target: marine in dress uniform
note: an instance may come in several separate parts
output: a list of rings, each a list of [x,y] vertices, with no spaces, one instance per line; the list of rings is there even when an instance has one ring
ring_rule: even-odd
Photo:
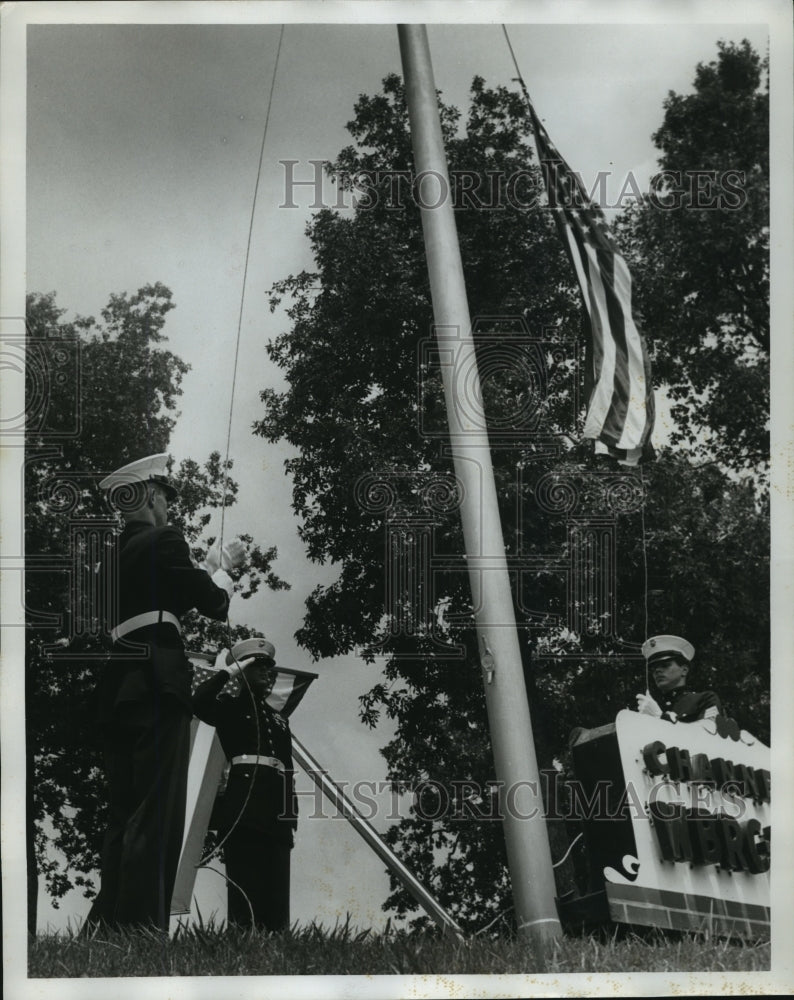
[[[649,638],[643,645],[642,650],[647,662],[648,669],[657,697],[652,697],[649,693],[637,695],[638,711],[673,722],[691,722],[724,714],[719,697],[712,691],[696,692],[687,687],[687,676],[695,651],[693,646],[680,636],[660,635]]]
[[[604,869],[608,865],[620,871],[625,857],[635,855],[636,845],[629,815],[619,748],[614,735],[614,725],[598,730],[574,729],[568,742],[573,752],[577,780],[584,784],[585,794],[589,794],[605,779],[609,784],[609,795],[615,794],[605,816],[569,817],[569,834],[584,833],[586,856],[575,856],[576,876],[581,894],[602,892],[604,884]],[[695,692],[687,687],[687,677],[695,649],[685,638],[671,635],[657,635],[648,639],[642,647],[655,697],[648,692],[637,695],[637,710],[641,713],[675,723],[690,723],[724,714],[720,700],[714,691]]]
[[[226,618],[233,583],[225,571],[217,569],[213,575],[193,563],[187,543],[179,531],[167,523],[167,505],[177,492],[166,476],[166,454],[147,457],[117,470],[99,484],[106,490],[117,488],[126,495],[121,505],[126,525],[117,540],[115,559],[118,589],[118,616],[111,635],[113,645],[97,691],[97,721],[103,740],[109,791],[109,819],[101,854],[101,888],[87,920],[89,926],[100,921],[113,927],[152,924],[166,931],[184,829],[191,712],[190,702],[192,669],[181,639],[180,617],[192,607],[216,621]],[[243,546],[237,541],[226,548],[226,569],[245,560]]]
[[[219,671],[196,688],[192,704],[195,715],[216,728],[223,749],[231,765],[228,782],[219,806],[218,833],[224,840],[224,854],[228,879],[228,922],[275,932],[289,927],[290,875],[290,855],[298,822],[291,735],[287,719],[266,702],[274,682],[275,649],[266,639],[254,638],[238,643],[229,654],[223,650],[216,663]],[[241,675],[238,695],[222,692],[229,679]]]

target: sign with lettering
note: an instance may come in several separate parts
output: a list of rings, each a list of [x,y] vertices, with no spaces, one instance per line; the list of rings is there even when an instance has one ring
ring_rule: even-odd
[[[623,817],[630,817],[635,851],[623,856],[619,865],[604,868],[605,888],[611,916],[615,921],[681,929],[704,929],[753,937],[768,933],[770,912],[771,771],[769,748],[722,717],[688,724],[677,724],[624,710],[616,718],[615,733],[624,786]]]

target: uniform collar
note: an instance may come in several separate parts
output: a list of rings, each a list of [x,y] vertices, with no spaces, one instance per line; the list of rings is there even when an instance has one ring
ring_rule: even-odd
[[[662,699],[666,701],[673,701],[677,700],[684,695],[690,693],[686,685],[681,687],[675,688],[668,692],[661,694]]]

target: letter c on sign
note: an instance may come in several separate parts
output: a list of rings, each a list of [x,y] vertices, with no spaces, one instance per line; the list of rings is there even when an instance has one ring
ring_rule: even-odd
[[[650,743],[646,744],[642,751],[644,764],[649,773],[653,775],[669,774],[669,767],[665,759],[664,763],[659,757],[667,751],[664,742],[657,740]]]

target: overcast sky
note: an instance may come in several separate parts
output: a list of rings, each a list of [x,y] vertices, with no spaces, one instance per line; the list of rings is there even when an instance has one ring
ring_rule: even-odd
[[[110,296],[159,280],[173,290],[176,307],[166,321],[167,347],[191,364],[170,449],[176,460],[224,452],[245,252],[256,171],[280,31],[277,24],[186,24],[187,17],[230,18],[240,5],[179,5],[178,24],[39,24],[27,29],[27,290],[53,292],[69,314],[97,315]],[[266,343],[287,328],[283,315],[266,310],[266,293],[273,281],[312,265],[304,232],[310,213],[311,189],[297,189],[297,208],[285,208],[284,160],[296,160],[295,176],[310,178],[310,160],[332,159],[351,140],[345,129],[359,93],[376,94],[387,73],[402,73],[395,24],[312,24],[330,8],[258,4],[250,20],[298,19],[284,30],[273,92],[245,294],[231,445],[241,499],[227,516],[225,534],[249,530],[263,545],[278,544],[277,572],[292,583],[292,591],[232,604],[232,620],[262,629],[275,644],[282,664],[316,671],[321,675],[293,719],[295,731],[334,777],[346,781],[383,778],[385,769],[377,752],[389,730],[371,733],[357,721],[358,699],[380,676],[353,656],[313,664],[294,640],[306,595],[316,584],[334,580],[335,568],[310,565],[304,557],[282,464],[289,451],[251,435],[251,423],[262,416],[259,391],[284,384],[265,354]],[[554,143],[586,182],[609,170],[613,196],[631,171],[645,189],[657,157],[650,135],[661,123],[667,91],[690,92],[697,62],[716,58],[718,40],[749,41],[764,55],[768,38],[765,4],[690,5],[640,4],[646,23],[621,24],[621,8],[603,5],[556,8],[570,23],[527,23],[548,16],[542,4],[511,5],[509,32],[521,71]],[[293,920],[332,922],[349,911],[360,926],[377,926],[386,919],[380,907],[388,889],[381,865],[344,822],[302,820],[294,856]],[[428,28],[436,82],[446,101],[465,109],[472,76],[481,75],[489,86],[510,85],[515,73],[500,24],[432,24]],[[98,19],[87,4],[39,5],[63,22],[63,8],[77,6],[80,20]],[[167,12],[138,4],[129,19],[167,18]],[[373,5],[365,6],[369,19],[395,20]],[[583,23],[615,12],[618,23]],[[418,20],[445,9],[426,4]],[[481,17],[484,4],[464,8]]]

